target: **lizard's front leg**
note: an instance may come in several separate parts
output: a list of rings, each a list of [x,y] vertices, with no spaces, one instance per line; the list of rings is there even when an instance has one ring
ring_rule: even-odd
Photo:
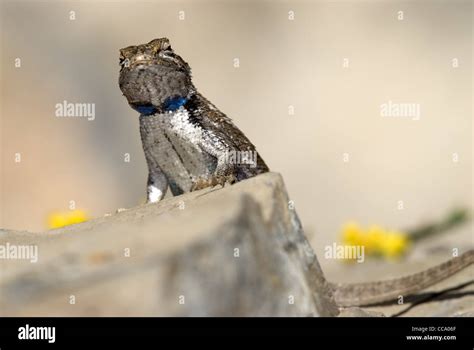
[[[149,170],[147,185],[147,203],[154,203],[159,201],[165,196],[168,186],[168,181],[165,175],[158,166],[153,168]]]

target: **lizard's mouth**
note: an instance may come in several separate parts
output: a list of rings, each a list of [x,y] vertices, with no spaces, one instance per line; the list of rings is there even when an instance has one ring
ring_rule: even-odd
[[[155,57],[143,56],[137,56],[130,59],[127,66],[125,67],[131,68],[135,68],[139,66],[150,66],[152,65],[166,67],[172,68],[173,64],[163,59]]]
[[[150,55],[146,54],[139,54],[131,57],[130,62],[132,64],[134,64],[142,62],[149,62],[154,58]]]

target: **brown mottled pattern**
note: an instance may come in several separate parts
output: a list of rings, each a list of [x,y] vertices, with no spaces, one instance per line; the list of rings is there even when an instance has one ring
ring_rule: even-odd
[[[332,284],[336,301],[341,306],[357,306],[378,304],[396,299],[400,296],[406,297],[430,286],[449,277],[474,263],[474,250],[470,250],[457,257],[453,258],[441,264],[420,272],[407,276],[383,281],[349,284]]]

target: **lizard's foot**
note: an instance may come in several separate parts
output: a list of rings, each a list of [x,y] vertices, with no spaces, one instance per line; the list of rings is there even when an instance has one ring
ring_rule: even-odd
[[[209,178],[199,178],[192,186],[190,192],[195,191],[210,187],[214,187],[215,186],[220,185],[224,187],[226,183],[232,184],[236,182],[236,180],[237,180],[233,174],[228,174],[230,175],[225,175],[213,176]]]

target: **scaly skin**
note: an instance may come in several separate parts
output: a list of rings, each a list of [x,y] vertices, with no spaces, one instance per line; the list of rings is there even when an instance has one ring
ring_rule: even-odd
[[[400,295],[404,297],[411,295],[447,278],[469,266],[474,263],[474,250],[470,250],[457,257],[453,258],[439,265],[430,268],[421,272],[395,279],[373,282],[349,284],[331,284],[334,292],[334,296],[337,304],[344,307],[351,306],[358,306],[379,304],[397,299]]]
[[[121,50],[120,62],[121,66],[119,85],[124,95],[132,107],[140,112],[140,133],[149,171],[148,182],[148,202],[155,202],[161,200],[169,186],[174,195],[217,185],[237,182],[268,171],[268,167],[257,153],[255,147],[224,113],[219,110],[196,90],[191,79],[191,71],[189,65],[171,49],[168,39],[161,38],[142,45],[128,47]],[[240,159],[236,158],[237,153]]]

